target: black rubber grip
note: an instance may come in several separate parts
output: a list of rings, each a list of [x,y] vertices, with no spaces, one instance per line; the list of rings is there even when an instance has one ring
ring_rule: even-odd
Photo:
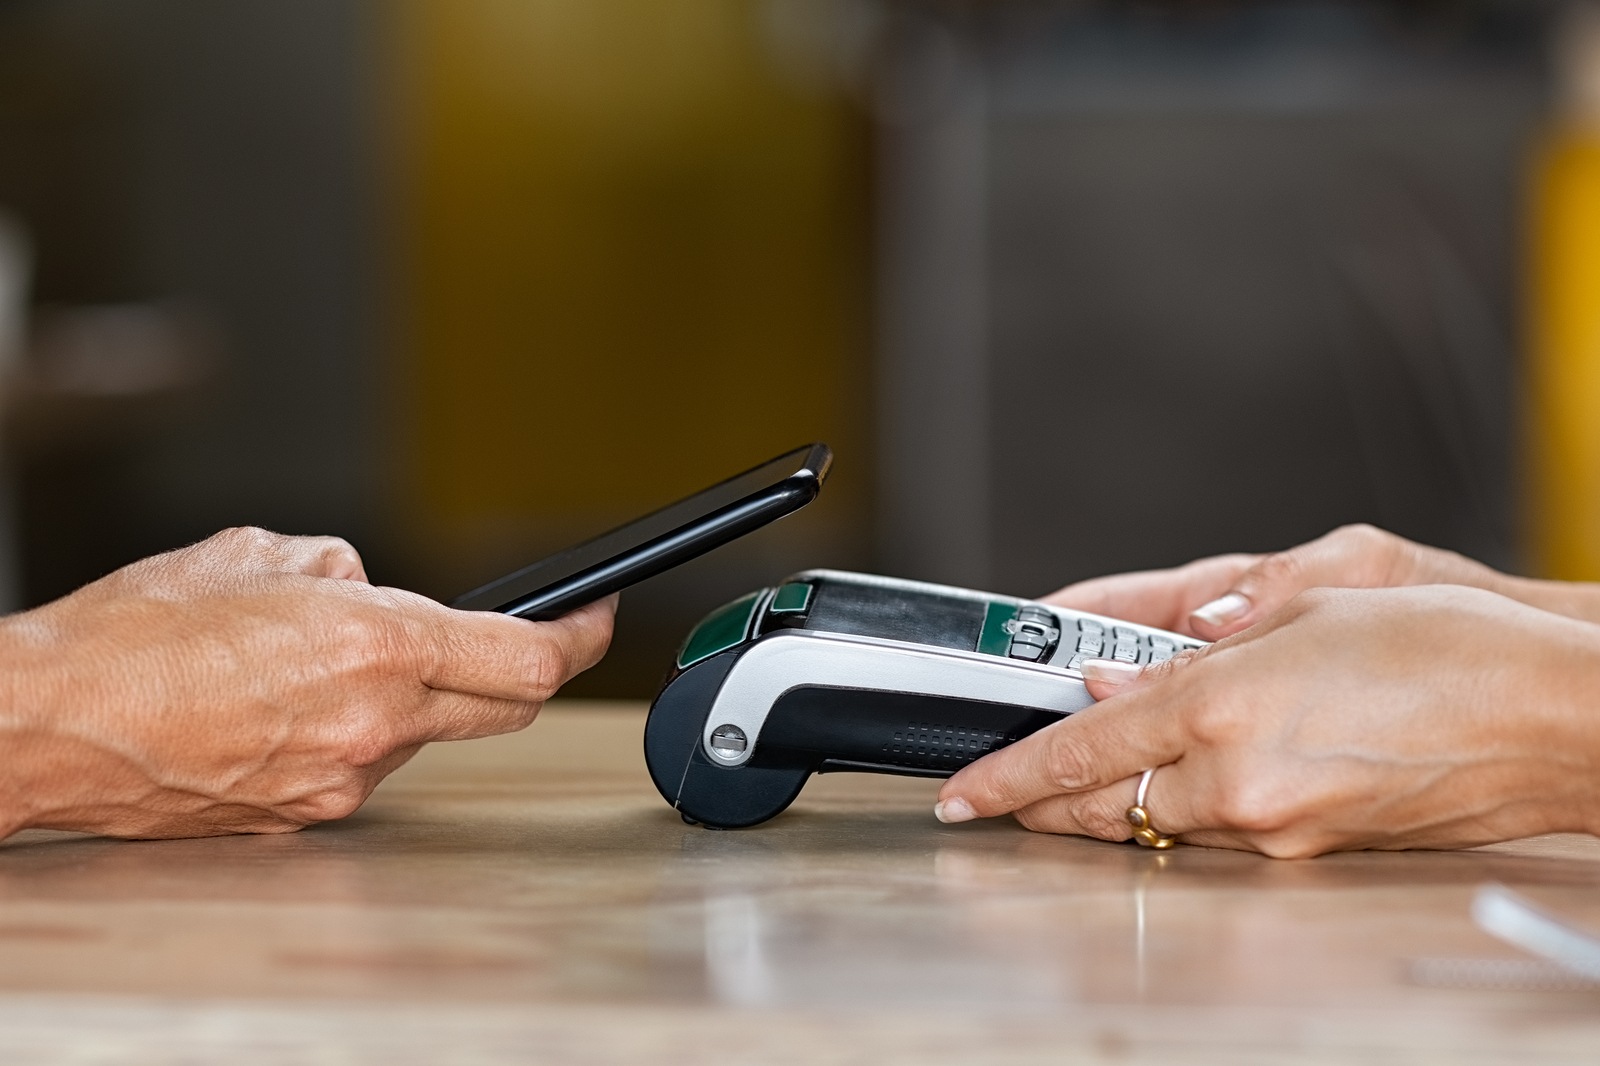
[[[893,773],[897,770],[916,776],[947,776],[988,753],[1012,743],[1064,717],[1059,713],[988,702],[922,694],[808,685],[786,693],[775,703],[762,729],[752,763],[802,764],[819,771],[825,761],[856,764],[849,768]]]

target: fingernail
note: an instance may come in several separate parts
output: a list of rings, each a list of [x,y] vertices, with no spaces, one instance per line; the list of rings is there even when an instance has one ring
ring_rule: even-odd
[[[1138,665],[1113,660],[1091,659],[1082,662],[1078,668],[1084,679],[1119,685],[1131,682],[1140,675],[1141,669]]]
[[[1240,593],[1230,592],[1194,610],[1190,616],[1213,626],[1225,625],[1242,617],[1249,611],[1251,605],[1249,600]]]
[[[938,802],[934,809],[935,816],[940,821],[947,824],[964,822],[973,820],[978,816],[967,800],[957,797]]]

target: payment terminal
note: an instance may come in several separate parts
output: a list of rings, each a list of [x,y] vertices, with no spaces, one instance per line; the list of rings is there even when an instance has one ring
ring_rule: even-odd
[[[1160,662],[1201,643],[1185,636],[1078,611],[978,591],[856,573],[814,569],[740,598],[712,612],[691,631],[647,719],[644,754],[657,789],[685,820],[714,828],[752,827],[787,809],[811,774],[844,770],[939,778],[1093,703],[1077,667],[1085,658],[1106,658],[1133,664]]]

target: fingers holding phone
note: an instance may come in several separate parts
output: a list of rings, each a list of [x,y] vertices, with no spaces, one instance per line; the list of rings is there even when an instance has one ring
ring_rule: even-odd
[[[441,614],[427,619],[421,645],[432,651],[421,671],[422,680],[433,692],[418,717],[418,741],[462,740],[516,731],[529,725],[542,707],[568,680],[598,663],[609,646],[619,597],[614,594],[553,620],[536,622],[491,612],[470,612],[441,608]]]
[[[342,541],[239,530],[130,566],[51,604],[4,619],[0,635],[16,697],[1,724],[8,736],[8,776],[0,786],[0,836],[31,826],[130,837],[198,836],[234,832],[284,832],[351,813],[380,781],[428,741],[489,735],[523,727],[562,683],[598,660],[610,639],[614,600],[606,599],[548,623],[450,609],[416,594],[366,584]]]

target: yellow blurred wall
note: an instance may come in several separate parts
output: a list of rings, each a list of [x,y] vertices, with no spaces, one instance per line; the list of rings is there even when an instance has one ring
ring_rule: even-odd
[[[865,125],[840,94],[783,77],[762,36],[761,5],[740,0],[412,0],[392,8],[399,150],[397,319],[407,359],[399,396],[399,501],[430,542],[494,553],[490,544],[560,539],[619,518],[803,441],[824,438],[865,470]],[[858,472],[830,491],[830,509],[857,514],[864,480]]]
[[[1575,125],[1554,133],[1536,160],[1531,235],[1533,244],[1530,310],[1533,333],[1530,372],[1533,541],[1536,568],[1546,576],[1577,580],[1600,580],[1600,133]]]
[[[1531,484],[1531,543],[1534,569],[1546,576],[1577,580],[1600,580],[1600,2],[1567,4],[1556,26],[1551,44],[1556,87],[1554,117],[1534,156],[1529,224],[1530,246],[1528,305],[1530,332],[1528,377]]]

